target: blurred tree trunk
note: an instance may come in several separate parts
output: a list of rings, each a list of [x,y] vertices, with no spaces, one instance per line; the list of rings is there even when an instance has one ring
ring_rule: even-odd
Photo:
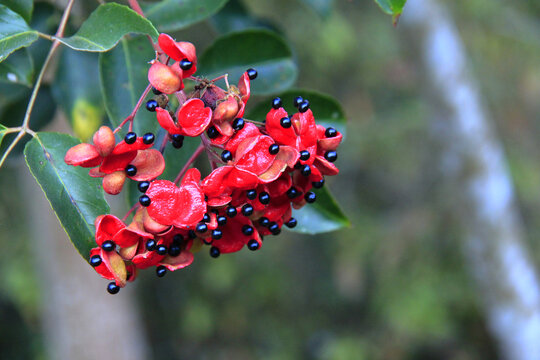
[[[430,102],[433,106],[432,138],[441,146],[440,170],[456,198],[458,216],[463,225],[465,236],[464,251],[483,303],[489,328],[500,349],[503,358],[511,360],[540,359],[540,292],[536,272],[523,240],[523,226],[515,204],[513,185],[507,167],[501,143],[496,137],[487,112],[482,105],[478,90],[466,68],[466,56],[460,37],[449,15],[436,0],[409,0],[399,24],[408,34],[406,46],[416,47],[413,52],[416,62],[420,64]]]
[[[38,279],[41,285],[44,340],[47,348],[49,359],[68,360],[76,359],[81,360],[109,359],[122,360],[142,360],[147,358],[147,347],[141,324],[140,313],[136,305],[133,286],[124,289],[118,294],[113,296],[107,293],[106,288],[108,282],[100,277],[80,256],[61,227],[45,196],[21,158],[19,176],[24,184],[29,222],[34,226],[29,230],[34,242],[33,246],[37,262]],[[65,132],[69,130],[64,126],[56,131]],[[56,121],[56,127],[61,126],[62,121]]]

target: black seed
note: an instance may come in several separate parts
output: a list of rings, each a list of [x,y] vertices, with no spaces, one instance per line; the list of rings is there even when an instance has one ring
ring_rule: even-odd
[[[289,117],[282,117],[280,121],[280,125],[284,128],[290,128],[292,125],[292,123]]]
[[[279,226],[276,222],[271,222],[269,226],[269,228],[270,232],[274,235],[276,235],[280,234],[281,230]]]
[[[207,225],[204,223],[199,223],[198,225],[197,223],[196,230],[197,232],[202,233],[206,232],[208,229]]]
[[[291,199],[298,197],[300,194],[300,193],[295,187],[291,187],[288,191],[287,189],[287,196]]]
[[[220,252],[218,248],[214,246],[211,247],[209,252],[211,257],[216,258],[220,256]]]
[[[328,138],[335,137],[337,135],[337,131],[336,129],[332,127],[328,127],[325,132],[325,136]]]
[[[157,245],[156,241],[152,239],[151,239],[147,241],[145,246],[148,251],[154,251],[156,249]]]
[[[238,118],[233,121],[232,126],[235,131],[239,131],[240,130],[244,127],[245,123],[245,122],[242,118]]]
[[[252,68],[251,68],[246,71],[248,76],[250,80],[254,80],[256,79],[258,74],[256,70]]]
[[[321,180],[316,182],[312,182],[313,187],[317,189],[319,189],[323,187],[325,182],[324,178],[323,180],[322,178]]]
[[[258,249],[259,249],[259,244],[256,240],[252,239],[248,242],[247,246],[249,250],[254,251]]]
[[[211,235],[213,239],[218,240],[222,238],[222,231],[218,229],[216,229],[212,231],[212,235]]]
[[[294,218],[290,218],[285,224],[286,226],[290,228],[294,228],[297,224],[297,220]]]
[[[306,164],[307,165],[303,165],[300,171],[303,176],[309,176],[311,174],[311,170],[310,166]]]
[[[116,249],[116,245],[112,240],[108,240],[104,242],[103,242],[101,246],[104,251],[108,252],[112,251]]]
[[[154,134],[149,132],[143,135],[143,143],[147,145],[152,144],[154,142],[155,138]]]
[[[133,165],[128,165],[125,169],[127,176],[135,176],[137,172],[137,168]]]
[[[146,181],[142,181],[138,183],[138,190],[143,193],[144,193],[148,190],[150,183],[151,182]]]
[[[268,193],[266,192],[261,192],[259,195],[259,200],[262,204],[267,205],[270,201],[270,197]]]
[[[309,151],[305,150],[301,150],[303,151],[300,151],[300,160],[306,161],[307,160],[310,158],[310,154]]]
[[[245,216],[250,216],[253,212],[254,209],[252,208],[254,207],[249,204],[245,204],[242,208],[242,214]]]
[[[197,236],[194,230],[189,230],[188,235],[191,239],[195,239]]]
[[[247,190],[246,193],[247,198],[251,200],[255,199],[257,197],[257,193],[255,189],[250,189],[252,190]]]
[[[269,225],[270,223],[269,219],[265,217],[261,217],[259,220],[259,224],[264,227],[270,226]]]
[[[316,194],[314,192],[310,191],[304,195],[305,200],[309,203],[314,203],[316,200]]]
[[[294,107],[298,108],[298,107],[304,100],[301,96],[297,96],[297,98],[296,96],[293,102]]]
[[[207,132],[207,136],[211,139],[213,139],[219,136],[219,132],[217,130],[213,125],[212,127],[208,128]]]
[[[90,264],[92,267],[96,267],[100,265],[102,262],[102,258],[98,255],[93,255],[90,259]]]
[[[324,155],[325,159],[330,162],[334,162],[336,161],[338,156],[336,151],[327,151]]]
[[[273,155],[277,154],[279,151],[279,145],[277,144],[273,144],[271,145],[270,145],[269,149],[269,153]]]
[[[231,218],[237,215],[237,211],[236,208],[232,207],[233,206],[228,206],[226,209],[226,215]]]
[[[155,95],[159,95],[163,93],[154,87],[152,87],[152,91]]]
[[[192,62],[187,59],[182,59],[180,62],[180,68],[185,71],[186,71],[192,68],[193,64]]]
[[[248,225],[244,225],[242,228],[242,233],[247,236],[249,236],[253,234],[254,230],[252,226]]]
[[[111,294],[116,294],[120,291],[120,287],[114,282],[110,282],[107,287],[107,291]]]
[[[146,107],[148,111],[155,112],[155,111],[158,106],[158,104],[156,100],[152,99],[150,100],[148,100],[146,104]]]
[[[223,216],[218,216],[217,218],[217,222],[219,226],[223,226],[226,225],[227,221],[227,217]]]
[[[151,204],[151,200],[147,195],[143,195],[139,197],[139,202],[142,206],[147,207]]]
[[[177,149],[180,149],[183,145],[183,140],[179,140],[181,141],[174,141],[172,142],[172,146]]]
[[[221,153],[221,157],[222,161],[226,163],[232,160],[232,154],[229,150],[225,150]]]
[[[125,135],[124,142],[128,144],[132,144],[136,142],[137,138],[137,136],[135,132],[129,132]]]
[[[294,168],[298,170],[302,168],[303,165],[298,161],[295,165]]]
[[[168,251],[168,255],[169,255],[173,257],[179,256],[181,252],[181,248],[180,246],[176,244],[172,244],[169,248]]]
[[[304,100],[299,104],[298,108],[299,112],[304,113],[308,110],[310,105],[308,100]]]
[[[161,265],[157,267],[156,268],[156,275],[159,277],[164,277],[167,272],[167,270],[165,266]]]
[[[166,255],[168,251],[167,247],[164,245],[159,245],[158,247],[157,245],[156,253],[160,255]]]
[[[184,241],[184,236],[180,234],[176,234],[175,236],[174,234],[173,241],[174,243],[180,246],[182,246]]]
[[[282,107],[282,102],[281,98],[277,97],[272,100],[272,108],[274,109],[278,109]]]
[[[202,220],[203,222],[207,223],[211,221],[210,215],[207,213],[205,213]]]

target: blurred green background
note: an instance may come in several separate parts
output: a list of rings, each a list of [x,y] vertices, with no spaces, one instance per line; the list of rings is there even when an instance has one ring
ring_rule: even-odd
[[[153,271],[143,272],[135,288],[152,358],[244,359],[497,359],[496,345],[488,333],[477,293],[463,260],[462,231],[455,217],[452,195],[442,186],[432,143],[428,141],[430,118],[420,85],[421,71],[399,24],[396,28],[372,1],[336,0],[332,11],[322,16],[300,1],[247,0],[242,2],[249,12],[284,35],[294,50],[300,69],[297,86],[331,94],[342,103],[348,118],[348,133],[339,153],[340,175],[327,182],[353,224],[350,228],[333,233],[311,236],[289,233],[267,239],[260,252],[243,251],[215,259],[200,254],[192,266],[157,280]],[[447,3],[467,49],[471,73],[477,78],[483,98],[505,149],[517,193],[519,209],[525,223],[527,244],[535,263],[539,264],[540,196],[540,6],[533,0],[500,1],[473,0]],[[45,358],[39,286],[33,259],[36,251],[27,229],[34,223],[25,210],[32,202],[20,202],[24,189],[18,179],[24,172],[14,170],[21,159],[14,158],[0,174],[0,249],[0,359]],[[202,50],[218,35],[214,21],[205,21],[177,34],[177,38],[194,42]]]

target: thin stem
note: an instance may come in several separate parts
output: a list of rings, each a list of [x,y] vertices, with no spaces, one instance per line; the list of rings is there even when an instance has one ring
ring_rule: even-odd
[[[129,130],[131,131],[133,126],[133,121],[136,114],[142,104],[142,103],[150,91],[153,85],[149,84],[148,85],[142,94],[131,113],[126,117],[123,121],[113,132],[113,133],[117,133],[129,120],[131,122]]]
[[[134,204],[130,209],[124,216],[121,220],[125,222],[126,220],[132,212],[140,206],[139,202],[138,202]]]
[[[38,32],[38,36],[45,39],[50,41],[54,41],[54,38],[50,35],[40,32]]]
[[[188,160],[175,179],[174,182],[176,184],[180,181],[183,176],[188,169],[200,154],[205,150],[205,146],[201,143],[199,146]]]

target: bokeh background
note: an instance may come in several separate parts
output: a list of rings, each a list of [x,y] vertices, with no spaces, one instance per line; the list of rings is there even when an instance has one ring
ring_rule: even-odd
[[[426,96],[425,73],[417,52],[419,35],[399,22],[396,27],[373,1],[335,0],[331,10],[320,13],[298,0],[247,0],[239,2],[257,19],[282,33],[290,43],[300,68],[297,86],[330,94],[341,101],[348,119],[347,138],[340,148],[338,164],[342,173],[326,182],[352,222],[352,227],[332,233],[310,236],[287,232],[267,240],[259,252],[244,251],[215,259],[200,254],[193,265],[158,280],[152,271],[143,272],[131,291],[121,292],[117,297],[92,295],[72,297],[75,287],[90,286],[70,272],[73,288],[60,287],[42,270],[53,265],[66,277],[63,256],[75,256],[70,266],[92,272],[64,237],[59,245],[51,245],[62,233],[36,188],[20,156],[13,156],[0,173],[0,359],[54,359],[55,321],[51,321],[50,310],[60,312],[115,302],[118,308],[128,298],[135,304],[129,308],[142,335],[144,356],[153,359],[495,359],[502,358],[495,336],[489,331],[481,293],[472,276],[465,256],[464,229],[459,219],[462,204],[455,201],[455,186],[448,186],[440,169],[440,146],[431,135],[433,122],[430,98]],[[525,251],[536,266],[540,263],[538,235],[540,227],[540,6],[533,0],[443,2],[464,44],[471,78],[477,85],[498,145],[504,149],[516,195],[517,215],[522,220]],[[177,38],[194,42],[202,50],[219,34],[212,19],[175,34]],[[78,331],[62,334],[68,343],[79,343],[82,349],[98,346],[100,339],[85,337],[85,331],[104,315],[97,310],[92,317],[76,320]],[[98,2],[85,1],[77,10],[80,18]],[[60,111],[52,128],[67,129]],[[3,112],[0,123],[15,116],[11,112]],[[100,292],[105,293],[106,280],[99,280]],[[122,332],[104,336],[122,338]],[[127,346],[120,340],[111,346]]]

